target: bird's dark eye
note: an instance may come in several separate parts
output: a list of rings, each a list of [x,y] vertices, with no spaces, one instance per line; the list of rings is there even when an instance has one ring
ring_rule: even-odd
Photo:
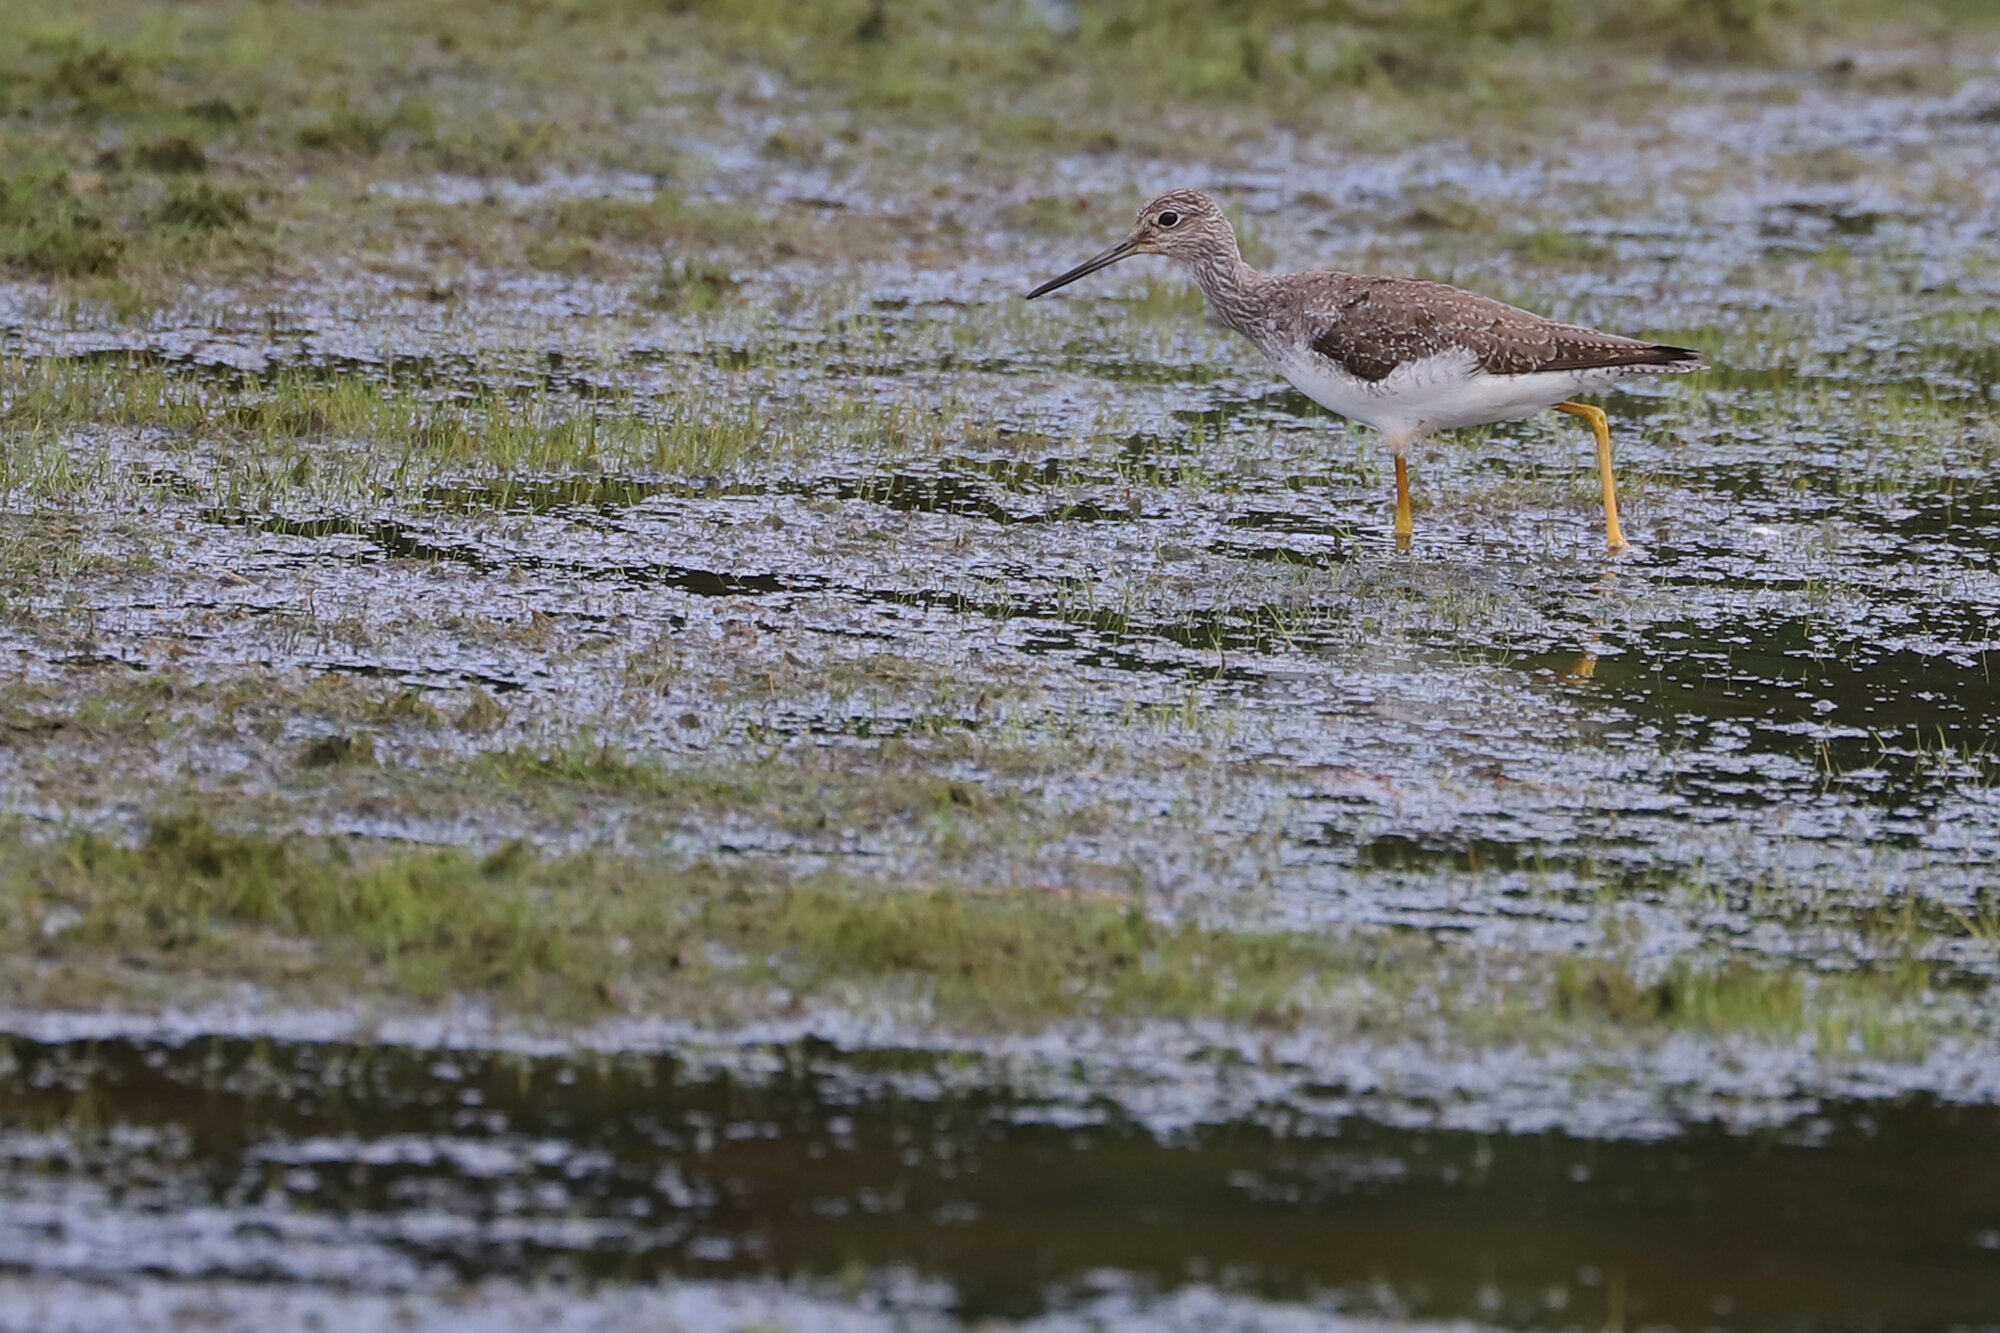
[[[1161,228],[1172,228],[1180,221],[1180,215],[1173,211],[1167,211],[1158,215],[1157,222]]]

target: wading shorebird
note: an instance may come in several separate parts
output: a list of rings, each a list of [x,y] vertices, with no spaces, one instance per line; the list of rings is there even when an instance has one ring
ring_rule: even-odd
[[[1627,549],[1618,516],[1607,418],[1601,409],[1567,399],[1628,376],[1698,370],[1700,353],[1564,324],[1446,284],[1415,279],[1326,271],[1262,274],[1242,259],[1234,230],[1214,200],[1198,190],[1176,189],[1144,203],[1127,238],[1026,294],[1034,299],[1135,254],[1163,254],[1183,264],[1220,320],[1249,338],[1286,379],[1317,404],[1382,433],[1394,458],[1397,489],[1394,535],[1407,545],[1412,527],[1406,456],[1411,442],[1438,431],[1518,419],[1550,407],[1586,420],[1596,437],[1607,537],[1612,551]]]

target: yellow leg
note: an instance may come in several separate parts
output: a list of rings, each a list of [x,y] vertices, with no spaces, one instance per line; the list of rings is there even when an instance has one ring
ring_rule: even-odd
[[[1410,494],[1406,458],[1399,454],[1394,459],[1397,491],[1394,529],[1397,546],[1407,547],[1410,543],[1413,531]]]
[[[1615,552],[1630,549],[1623,535],[1619,520],[1612,464],[1608,419],[1601,409],[1591,405],[1572,402],[1554,404],[1555,410],[1584,419],[1594,432],[1596,439],[1607,535],[1610,549]]]

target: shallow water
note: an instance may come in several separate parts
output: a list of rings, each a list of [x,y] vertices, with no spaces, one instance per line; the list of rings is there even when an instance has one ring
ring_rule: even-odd
[[[1658,1142],[1393,1128],[1358,1117],[1306,1123],[1274,1112],[1158,1133],[1108,1103],[1051,1102],[965,1057],[839,1051],[815,1042],[751,1051],[734,1070],[686,1066],[671,1056],[585,1058],[215,1039],[188,1043],[15,1041],[0,1092],[1,1268],[104,1282],[260,1283],[343,1294],[430,1293],[492,1279],[573,1287],[757,1279],[963,1319],[1034,1319],[1116,1296],[1141,1308],[1198,1287],[1266,1306],[1300,1300],[1325,1313],[1510,1328],[1987,1328],[2000,1285],[2000,1110],[1928,1102],[1833,1102],[1783,1127],[1742,1134],[1704,1126]]]

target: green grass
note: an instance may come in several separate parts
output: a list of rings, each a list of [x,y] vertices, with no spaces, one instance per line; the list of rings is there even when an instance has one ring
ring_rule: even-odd
[[[679,313],[709,313],[735,303],[740,284],[731,268],[713,261],[679,256],[667,259],[661,265],[656,279],[642,290],[643,300],[653,309]]]
[[[1799,1029],[1805,1018],[1803,983],[1797,972],[1783,969],[1759,969],[1740,963],[1713,971],[1681,965],[1653,984],[1640,984],[1621,964],[1603,960],[1566,960],[1555,969],[1554,996],[1557,1011],[1566,1017],[1591,1017],[1622,1025],[1664,1024],[1718,1030],[1746,1030],[1781,1034]]]
[[[1510,239],[1509,248],[1531,262],[1539,264],[1592,266],[1601,264],[1613,257],[1611,248],[1573,233],[1551,228],[1541,228]]]
[[[416,1005],[473,993],[556,1020],[624,1011],[730,1021],[782,1004],[894,1002],[963,1028],[1031,1028],[1068,1017],[1210,1017],[1255,1024],[1383,1029],[1422,1025],[1417,997],[1438,996],[1443,1021],[1488,1039],[1533,1040],[1591,1031],[1635,1038],[1680,1029],[1784,1042],[1810,1033],[1827,1054],[1919,1055],[1936,1031],[1911,1006],[1939,982],[1933,966],[1913,961],[1829,976],[1794,967],[1681,961],[1648,983],[1613,958],[1485,959],[1475,1001],[1467,1001],[1468,963],[1416,934],[1319,935],[1312,932],[1217,928],[1159,918],[1129,896],[918,883],[890,886],[829,874],[792,879],[765,871],[594,854],[548,858],[516,841],[484,856],[335,839],[223,832],[198,814],[157,817],[137,847],[79,834],[52,845],[0,839],[0,948],[12,1001],[62,1005],[144,993],[149,983],[254,981],[298,1002],[366,990]],[[526,771],[561,782],[660,786],[621,761],[571,758],[552,776],[541,762]],[[731,810],[759,798],[691,777],[697,797]],[[355,763],[350,749],[316,743],[308,763]],[[815,791],[764,793],[810,804]],[[942,786],[930,799],[951,807],[961,799]]]
[[[535,230],[526,243],[524,253],[529,264],[538,269],[576,273],[620,265],[625,252],[643,256],[666,254],[659,293],[674,296],[717,296],[734,285],[727,272],[710,254],[717,250],[765,249],[785,242],[790,228],[762,220],[745,209],[691,202],[678,191],[661,190],[648,198],[584,198],[567,200],[539,212]],[[679,304],[669,300],[661,308]]]
[[[1938,968],[1906,955],[1900,962],[1827,975],[1792,966],[1731,961],[1718,965],[1679,961],[1655,981],[1641,983],[1621,961],[1602,958],[1564,959],[1555,966],[1552,993],[1555,1011],[1563,1020],[1601,1024],[1636,1032],[1677,1029],[1785,1040],[1810,1032],[1823,1053],[1839,1057],[1857,1048],[1875,1055],[1908,1058],[1921,1055],[1931,1035],[1911,1014],[1911,1004],[1938,983]]]
[[[639,796],[669,811],[724,813],[760,817],[791,830],[876,828],[893,821],[977,817],[1011,818],[1019,813],[1013,803],[974,784],[924,772],[826,770],[775,763],[709,768],[677,768],[646,760],[586,739],[561,749],[504,751],[481,756],[472,767],[477,777],[510,786],[536,787],[569,786],[597,793]]]
[[[47,168],[0,178],[0,261],[17,273],[44,277],[73,277],[110,274],[117,268],[125,243],[109,225],[102,211],[84,198],[67,171]]]
[[[1308,937],[1161,924],[1134,903],[1032,890],[891,889],[829,877],[781,884],[711,867],[668,867],[597,857],[546,860],[513,843],[482,859],[458,851],[352,850],[342,842],[223,833],[196,815],[156,819],[141,845],[128,849],[85,835],[45,849],[10,841],[0,856],[0,949],[59,974],[143,957],[150,969],[295,986],[390,986],[410,1000],[477,991],[553,1013],[586,1016],[643,994],[650,1010],[711,1013],[755,1002],[773,983],[816,992],[851,983],[918,986],[941,1019],[980,1026],[1036,1023],[1067,1014],[1212,1016],[1271,1023],[1296,1013],[1296,994],[1323,974],[1360,967],[1361,957],[1346,947]],[[16,986],[35,984],[10,966]]]
[[[455,395],[349,373],[329,376],[287,371],[227,388],[151,364],[0,358],[0,491],[54,500],[77,494],[98,471],[90,455],[73,449],[66,437],[79,426],[161,427],[204,449],[209,495],[233,507],[315,496],[343,502],[436,479],[619,473],[713,477],[757,462],[836,454],[865,443],[874,452],[926,454],[976,427],[953,402],[883,403],[856,397],[779,401],[755,382],[643,398],[621,389],[583,401],[539,392],[476,387]],[[727,299],[719,277],[697,270],[673,299],[718,305]]]
[[[1948,32],[1961,44],[1992,39],[1995,11],[1967,0],[1835,0],[1811,7],[1788,0],[1389,0],[1363,5],[1313,0],[1109,0],[1078,6],[1076,31],[1061,33],[1014,0],[883,8],[879,22],[867,0],[702,0],[551,5],[522,0],[443,0],[416,6],[361,0],[331,8],[201,0],[171,6],[139,0],[19,0],[0,36],[0,264],[25,275],[83,281],[117,273],[158,286],[186,269],[282,264],[367,235],[365,181],[438,172],[533,179],[547,169],[593,165],[647,173],[664,184],[653,200],[576,199],[540,210],[523,247],[531,264],[569,273],[619,261],[615,249],[671,246],[684,258],[757,246],[830,243],[823,216],[788,241],[780,224],[690,202],[701,172],[675,145],[751,67],[771,70],[808,99],[791,124],[768,135],[764,155],[783,160],[901,152],[869,143],[866,127],[958,127],[1023,166],[1052,152],[1213,147],[1281,124],[1336,143],[1397,144],[1593,111],[1640,114],[1678,93],[1657,60],[1815,63],[1829,44],[1878,37],[1906,43]],[[1004,219],[1031,232],[1070,234],[1085,221],[1073,200],[1035,199]],[[190,176],[217,176],[212,195],[187,190],[163,208],[168,185]],[[410,233],[370,239],[387,253]],[[296,193],[302,175],[332,188]]]
[[[862,5],[808,5],[789,0],[751,0],[744,4],[690,6],[690,26],[725,53],[747,56],[864,109],[927,117],[1022,116],[1021,91],[1033,89],[1044,112],[1067,103],[1078,114],[1036,122],[1043,132],[1022,137],[1087,145],[1103,135],[1148,137],[1147,121],[1188,105],[1245,111],[1327,131],[1340,122],[1326,111],[1364,96],[1509,110],[1571,98],[1603,75],[1574,55],[1671,57],[1696,62],[1770,62],[1803,56],[1818,36],[1895,21],[1919,29],[1991,18],[1969,3],[1895,7],[1871,0],[1803,8],[1776,0],[1399,0],[1363,6],[1299,0],[1251,0],[1224,6],[1193,0],[1115,0],[1078,7],[1075,31],[1055,33],[1012,6],[969,5],[926,10],[891,6],[879,24]],[[1539,59],[1564,56],[1562,79]]]

